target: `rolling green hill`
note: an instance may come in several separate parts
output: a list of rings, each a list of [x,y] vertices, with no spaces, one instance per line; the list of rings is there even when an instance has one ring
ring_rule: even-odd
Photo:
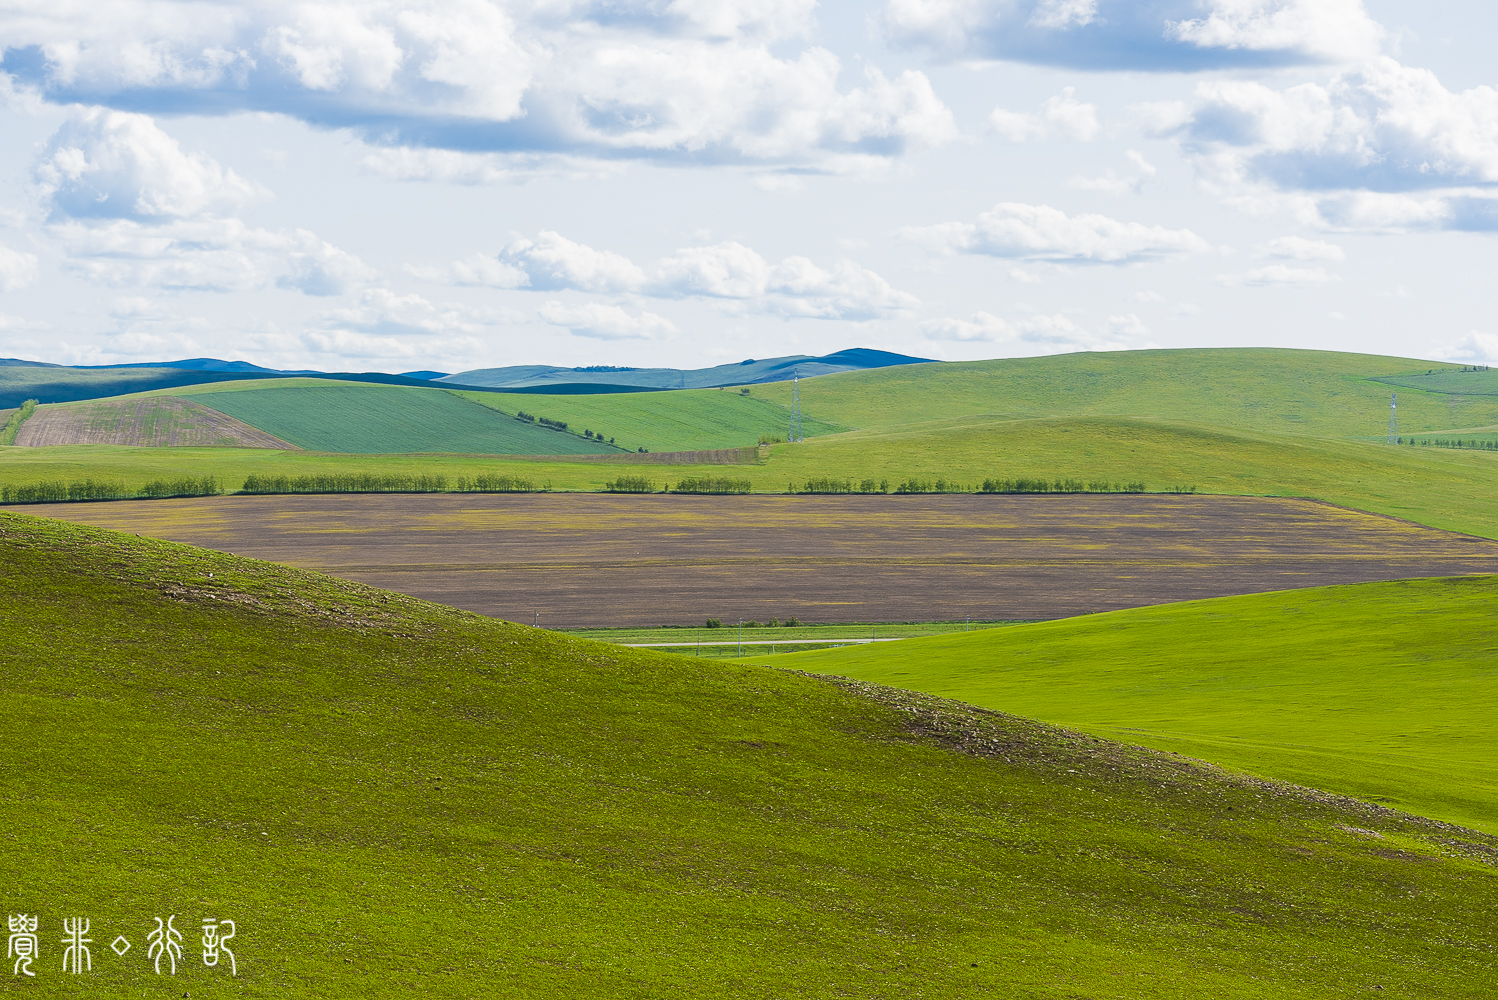
[[[1195,997],[1312,1000],[1360,996],[1486,998],[1498,983],[1495,839],[1308,792],[1243,780],[1171,758],[964,707],[748,666],[726,666],[562,637],[267,563],[0,512],[0,639],[4,849],[0,861],[10,912],[39,914],[44,945],[35,987],[59,994],[121,999],[158,986],[145,950],[152,917],[174,914],[188,941],[171,995],[295,998],[367,996],[648,997]],[[75,988],[57,968],[62,917],[82,914],[93,922],[93,970]],[[205,916],[236,921],[237,981],[198,962],[197,927]],[[136,945],[122,958],[105,948],[120,933]]]
[[[386,386],[327,385],[269,386],[238,385],[229,391],[214,391],[199,387],[187,397],[307,450],[360,454],[438,452],[480,454],[602,454],[618,450],[601,443],[520,421],[442,390]]]
[[[514,414],[516,408],[568,422],[572,427],[601,429],[632,449],[642,446],[652,452],[694,451],[754,445],[762,436],[785,440],[788,428],[790,408],[758,397],[761,387],[752,387],[748,396],[736,390],[691,390],[603,395],[502,395],[474,392],[455,393],[481,405]],[[831,434],[848,429],[809,417],[803,419],[803,433],[808,437]]]
[[[1498,577],[1470,577],[1310,589],[1153,607],[953,636],[781,656],[778,664],[905,687],[1179,753],[1246,771],[1347,794],[1498,833],[1498,724],[1491,709],[1498,696],[1498,639],[1492,627]]]
[[[1369,379],[1452,367],[1408,359],[1329,352],[1280,349],[1195,349],[1096,353],[900,367],[802,380],[803,409],[825,420],[856,428],[886,430],[925,422],[982,415],[1004,418],[1127,416],[1271,433],[1382,439],[1388,428],[1390,386]],[[1498,398],[1406,391],[1399,400],[1400,429],[1405,432],[1498,424]],[[790,386],[780,382],[755,389],[773,402],[789,403]]]

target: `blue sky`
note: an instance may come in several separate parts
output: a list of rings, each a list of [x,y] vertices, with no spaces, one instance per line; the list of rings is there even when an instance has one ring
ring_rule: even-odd
[[[6,0],[0,6],[0,355],[88,365],[203,355],[328,370],[446,370],[528,363],[701,366],[742,359],[866,346],[949,360],[1154,347],[1283,345],[1470,362],[1498,361],[1498,325],[1488,278],[1498,260],[1498,100],[1490,66],[1498,15],[1489,5],[1346,0],[829,0],[528,0],[400,0],[346,3]]]

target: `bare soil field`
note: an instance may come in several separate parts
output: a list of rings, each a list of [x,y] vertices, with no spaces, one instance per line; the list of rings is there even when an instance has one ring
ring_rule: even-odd
[[[20,428],[15,444],[24,447],[87,444],[101,444],[155,447],[226,447],[298,450],[294,445],[202,404],[174,397],[147,397],[128,400],[42,405]]]
[[[1196,496],[713,496],[558,494],[500,495],[386,495],[228,497],[61,505],[16,510],[199,545],[316,570],[509,620],[555,627],[602,627],[797,617],[809,622],[1043,619],[1200,598],[1352,582],[1498,572],[1498,543],[1306,500]]]

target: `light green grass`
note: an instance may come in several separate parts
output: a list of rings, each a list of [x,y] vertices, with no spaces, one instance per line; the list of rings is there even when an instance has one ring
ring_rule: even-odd
[[[1400,390],[1368,379],[1440,367],[1426,361],[1344,353],[1279,349],[1192,349],[1070,354],[1050,357],[906,366],[804,379],[801,383],[802,407],[822,419],[862,429],[891,429],[922,422],[983,415],[1005,418],[1121,416],[1151,418],[1264,432],[1358,438],[1381,436],[1387,431],[1390,391],[1399,391],[1399,427],[1405,433],[1498,423],[1498,397],[1474,397]],[[789,403],[789,383],[756,387],[756,393],[773,402]]]
[[[384,997],[827,997],[1186,998],[1490,997],[1497,983],[1495,840],[1228,779],[1172,760],[1015,720],[750,666],[668,657],[539,632],[271,564],[34,518],[0,513],[0,757],[7,910],[41,915],[43,949],[33,992],[58,997]],[[197,925],[206,916],[237,920],[238,982],[200,964]],[[151,975],[145,937],[154,917],[176,914],[185,959],[175,979]],[[60,973],[61,919],[91,918],[94,972],[76,978]],[[106,949],[117,933],[135,943],[123,960]]]
[[[439,452],[487,454],[598,454],[615,450],[577,435],[547,429],[508,417],[443,390],[387,386],[322,385],[318,386],[248,388],[242,385],[229,392],[198,391],[187,397],[307,450],[348,453],[398,453]]]
[[[518,410],[568,422],[573,429],[601,432],[633,450],[642,446],[653,452],[708,450],[756,445],[762,435],[785,440],[788,431],[789,407],[762,399],[756,386],[747,397],[736,390],[690,390],[599,395],[545,395],[454,392],[482,405],[508,413]],[[803,420],[803,432],[808,438],[848,429],[809,417]]]
[[[1492,625],[1498,577],[1473,577],[1331,587],[1168,605],[954,636],[780,657],[783,665],[905,687],[1181,753],[1245,771],[1341,792],[1488,831],[1498,831],[1498,646]]]

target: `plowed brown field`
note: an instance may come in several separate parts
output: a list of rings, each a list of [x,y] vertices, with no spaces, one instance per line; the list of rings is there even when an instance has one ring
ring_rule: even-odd
[[[1498,543],[1306,500],[1191,496],[909,496],[445,495],[440,494],[231,497],[12,508],[306,567],[494,616],[558,627],[700,623],[709,616],[729,620],[795,616],[815,622],[1050,618],[1198,598],[1312,586],[1427,576],[1498,572]]]
[[[14,444],[25,447],[85,444],[105,444],[150,447],[226,447],[298,450],[295,446],[228,415],[190,400],[159,396],[113,401],[103,401],[41,406],[20,428]]]

